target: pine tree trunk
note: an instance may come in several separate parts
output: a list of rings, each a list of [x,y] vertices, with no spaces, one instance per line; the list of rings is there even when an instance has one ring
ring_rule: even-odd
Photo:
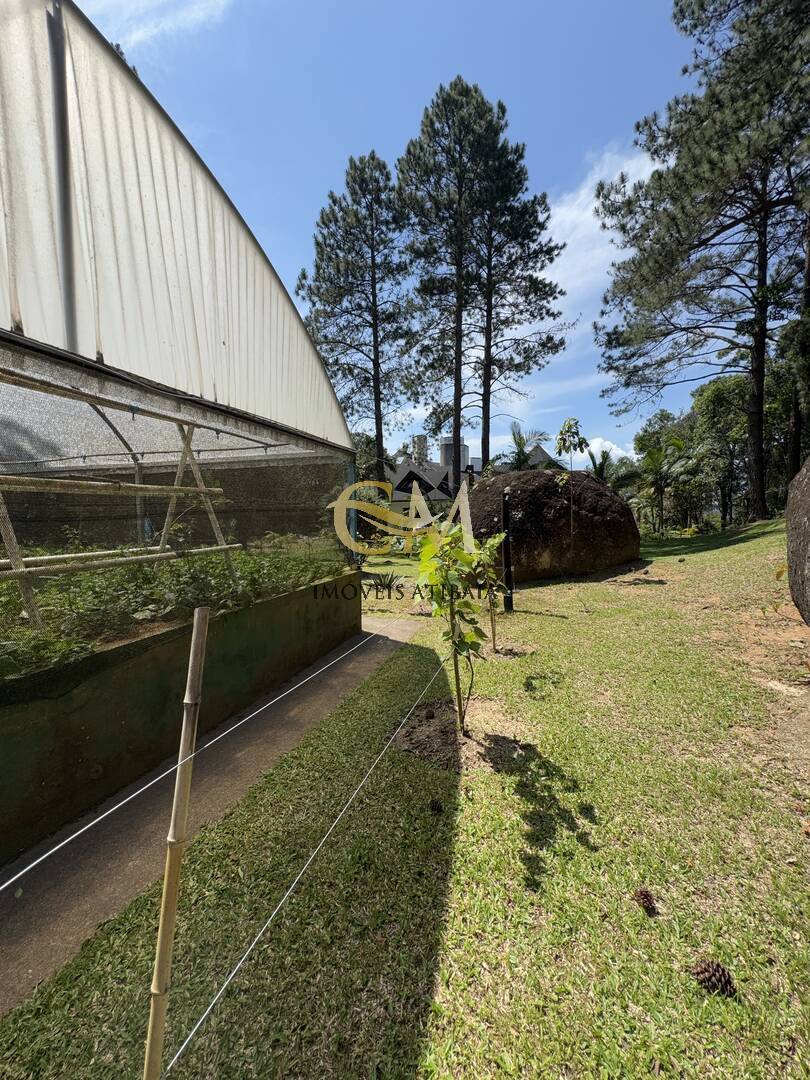
[[[462,389],[463,337],[463,289],[461,259],[457,255],[454,336],[453,395],[452,430],[452,490],[454,495],[459,492],[461,481],[461,435]]]
[[[790,420],[789,418],[787,478],[788,485],[800,470],[802,465],[802,433],[803,419],[798,384],[794,377],[792,388]]]
[[[728,523],[728,506],[727,493],[725,483],[721,481],[718,486],[719,490],[721,525],[721,530],[726,530]]]
[[[381,369],[379,327],[379,311],[377,289],[376,248],[374,230],[372,226],[371,265],[371,311],[372,333],[372,384],[375,430],[375,478],[382,483],[386,480],[384,435],[381,394]]]
[[[810,332],[807,328],[810,323],[810,213],[805,216],[803,282],[800,315],[802,327],[799,337],[799,348],[800,352],[798,370],[806,380],[810,366],[810,358],[807,354]],[[791,407],[788,473],[788,483],[802,467],[802,451],[803,417],[802,396],[810,392],[809,386],[801,387],[794,373],[794,380]]]
[[[491,392],[492,384],[492,342],[493,320],[492,271],[492,256],[491,246],[487,256],[486,299],[483,353],[481,398],[482,408],[481,431],[481,466],[482,470],[486,467],[490,459]]]
[[[759,221],[757,240],[757,288],[754,303],[754,328],[752,338],[749,393],[747,410],[748,416],[749,500],[749,514],[752,519],[761,520],[768,516],[766,485],[764,443],[764,390],[767,343],[767,324],[769,304],[767,294],[768,258],[767,213],[764,209]],[[763,198],[767,187],[767,176],[763,181]]]

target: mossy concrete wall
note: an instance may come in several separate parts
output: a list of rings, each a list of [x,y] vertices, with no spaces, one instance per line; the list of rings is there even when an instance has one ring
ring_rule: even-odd
[[[191,632],[190,625],[167,630],[0,687],[0,740],[3,762],[3,782],[0,786],[0,862],[6,861],[60,828],[177,752]],[[211,619],[209,629],[199,730],[209,730],[269,692],[275,686],[362,630],[360,573],[349,573],[338,579],[305,587]]]

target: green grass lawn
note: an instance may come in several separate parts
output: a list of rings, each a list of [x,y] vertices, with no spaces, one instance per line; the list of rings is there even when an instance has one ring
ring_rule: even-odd
[[[418,573],[418,559],[415,555],[409,556],[402,554],[393,554],[389,556],[370,556],[363,565],[363,572],[368,575],[393,573],[409,578],[415,578]]]
[[[500,616],[500,635],[535,651],[480,664],[475,694],[496,702],[515,734],[516,753],[458,773],[392,748],[172,1075],[192,1077],[714,1077],[806,1077],[810,959],[807,934],[807,796],[795,747],[779,737],[778,719],[802,706],[805,629],[787,605],[786,583],[775,575],[784,558],[784,528],[775,522],[723,540],[677,540],[646,548],[644,568],[598,579],[521,588],[512,617]],[[229,816],[197,837],[186,858],[167,1049],[178,1046],[439,662],[438,626],[425,618],[415,643],[401,650],[262,780]],[[133,1077],[139,1075],[158,907],[157,886],[104,927],[60,973],[0,1023],[0,1075],[4,1077]],[[707,996],[688,973],[701,957],[714,957],[729,966],[741,991],[736,999]],[[650,919],[630,897],[643,884],[658,897],[661,915]],[[440,676],[429,697],[449,698],[448,680]],[[766,683],[775,677],[791,693],[782,697]]]

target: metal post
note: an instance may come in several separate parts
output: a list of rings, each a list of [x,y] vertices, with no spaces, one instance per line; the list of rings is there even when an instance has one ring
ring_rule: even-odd
[[[143,471],[139,457],[132,446],[112,420],[104,412],[100,406],[90,402],[90,406],[99,417],[110,429],[128,453],[134,465],[134,483],[139,486],[143,484]],[[146,544],[144,497],[138,493],[135,498],[137,540],[140,545]]]
[[[151,993],[150,1014],[143,1075],[144,1080],[158,1080],[161,1074],[174,936],[182,859],[186,841],[189,801],[201,692],[209,614],[209,609],[204,607],[195,609],[184,706],[184,711],[171,820],[167,841],[167,850],[160,918]]]
[[[232,582],[237,592],[241,592],[242,586],[233,563],[224,534],[220,525],[210,497],[206,494],[205,483],[197,461],[191,448],[190,436],[193,430],[189,425],[189,443],[188,464],[190,468],[201,493],[201,498],[216,540],[219,545],[223,547],[223,556]],[[177,426],[182,438],[185,438],[185,432],[182,425],[178,424]]]
[[[75,279],[73,214],[71,193],[72,189],[70,155],[65,37],[61,0],[54,0],[53,14],[46,13],[51,59],[54,127],[55,175],[58,200],[58,230],[65,340],[65,347],[69,352],[78,353],[77,309]]]
[[[504,489],[502,496],[502,530],[505,534],[502,546],[503,578],[506,591],[504,595],[504,611],[508,613],[513,612],[513,596],[514,586],[512,562],[511,541],[510,496],[510,489],[507,485]]]
[[[348,529],[353,541],[357,542],[357,510],[352,508],[348,512]],[[346,464],[346,486],[350,486],[356,482],[357,478],[357,472],[355,459],[353,458]]]

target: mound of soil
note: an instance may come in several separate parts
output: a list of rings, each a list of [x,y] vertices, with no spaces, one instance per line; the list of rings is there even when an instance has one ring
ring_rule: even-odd
[[[531,470],[523,472],[504,473],[478,483],[470,493],[470,508],[474,535],[480,540],[501,530],[501,506],[503,490],[508,486],[510,490],[512,553],[515,581],[523,581],[594,572],[638,560],[640,551],[640,535],[630,507],[607,485],[585,472],[561,473],[557,471]],[[571,496],[573,490],[573,535],[571,529]],[[561,484],[558,479],[562,474],[568,478]]]
[[[790,484],[786,510],[787,544],[790,590],[795,604],[806,623],[810,624],[810,567],[808,567],[808,551],[810,547],[810,458]]]
[[[456,708],[451,702],[439,701],[423,705],[416,709],[396,737],[394,745],[440,768],[460,773],[475,770],[501,771],[518,768],[528,745],[520,740],[520,725],[508,718],[498,703],[489,699],[473,697],[468,704],[466,720],[470,737],[461,737],[457,731]]]

